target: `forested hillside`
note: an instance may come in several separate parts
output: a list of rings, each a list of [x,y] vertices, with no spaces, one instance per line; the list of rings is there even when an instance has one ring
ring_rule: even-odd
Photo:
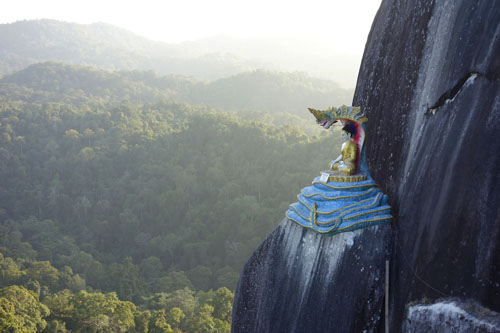
[[[209,107],[189,105],[185,101],[199,102],[216,92],[201,94],[215,87],[181,77],[161,77],[149,72],[105,72],[93,69],[49,63],[35,66],[0,80],[0,231],[1,273],[0,306],[3,329],[25,325],[49,332],[79,331],[194,332],[228,332],[233,289],[244,261],[282,217],[298,189],[309,183],[337,152],[324,137],[311,138],[295,126],[277,126],[257,120],[254,112],[223,112]],[[245,77],[235,77],[231,94],[221,88],[220,107],[239,108],[231,97],[245,92],[236,89],[238,80],[258,80],[259,75],[275,75],[286,93],[290,76],[256,72]],[[287,115],[279,114],[284,125]],[[256,111],[265,106],[254,104]],[[175,103],[174,96],[184,101]]]
[[[51,62],[33,64],[26,69],[0,79],[1,83],[11,83],[37,91],[44,91],[45,97],[39,96],[38,102],[49,101],[63,94],[72,104],[77,103],[79,98],[92,97],[92,101],[109,102],[129,101],[134,102],[151,102],[161,99],[175,100],[197,105],[204,105],[231,110],[259,111],[266,115],[276,115],[286,113],[309,119],[307,107],[326,108],[332,105],[350,104],[351,90],[338,87],[334,82],[311,77],[303,73],[282,73],[260,70],[244,73],[210,82],[206,82],[183,76],[174,75],[162,76],[152,71],[128,71],[110,72],[86,66],[77,66]],[[281,121],[286,121],[283,116]]]

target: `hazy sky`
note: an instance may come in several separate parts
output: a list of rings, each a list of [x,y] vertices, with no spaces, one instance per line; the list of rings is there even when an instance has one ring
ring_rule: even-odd
[[[139,1],[123,0],[12,0],[3,2],[0,14],[0,23],[10,23],[25,19],[47,18],[78,23],[106,22],[121,27],[148,38],[167,42],[191,40],[223,34],[238,37],[302,37],[323,39],[328,44],[340,44],[356,53],[362,53],[372,21],[382,0],[243,0],[143,0]]]

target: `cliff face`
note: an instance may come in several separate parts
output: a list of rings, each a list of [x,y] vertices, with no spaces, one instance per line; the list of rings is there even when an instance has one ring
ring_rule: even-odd
[[[367,145],[367,159],[372,176],[392,199],[393,213],[396,217],[395,237],[391,268],[391,322],[394,330],[400,330],[404,317],[406,304],[425,298],[432,300],[448,296],[471,299],[496,312],[500,311],[500,26],[500,2],[493,0],[468,1],[464,0],[408,1],[384,0],[374,22],[365,50],[353,104],[365,110],[370,121],[370,129]]]
[[[304,228],[288,220],[284,219],[277,229],[266,239],[247,262],[240,278],[235,296],[233,312],[232,332],[371,332],[377,329],[382,311],[384,292],[384,281],[385,259],[389,251],[391,233],[389,225],[381,225],[331,236],[326,236]]]

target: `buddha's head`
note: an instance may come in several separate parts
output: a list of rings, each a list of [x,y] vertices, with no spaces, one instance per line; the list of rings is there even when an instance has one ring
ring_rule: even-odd
[[[356,129],[352,123],[346,122],[341,131],[341,135],[342,139],[344,142],[349,140],[353,138],[354,137],[356,133]]]

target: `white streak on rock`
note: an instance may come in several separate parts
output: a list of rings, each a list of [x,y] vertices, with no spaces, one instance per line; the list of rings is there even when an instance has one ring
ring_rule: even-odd
[[[451,301],[445,301],[427,305],[416,305],[409,307],[404,328],[404,332],[422,332],[431,330],[437,332],[500,332],[499,322],[490,318],[496,314],[484,308],[477,309],[479,306],[465,303],[461,304]],[[479,313],[485,313],[485,319],[464,310],[465,306],[473,308]]]

